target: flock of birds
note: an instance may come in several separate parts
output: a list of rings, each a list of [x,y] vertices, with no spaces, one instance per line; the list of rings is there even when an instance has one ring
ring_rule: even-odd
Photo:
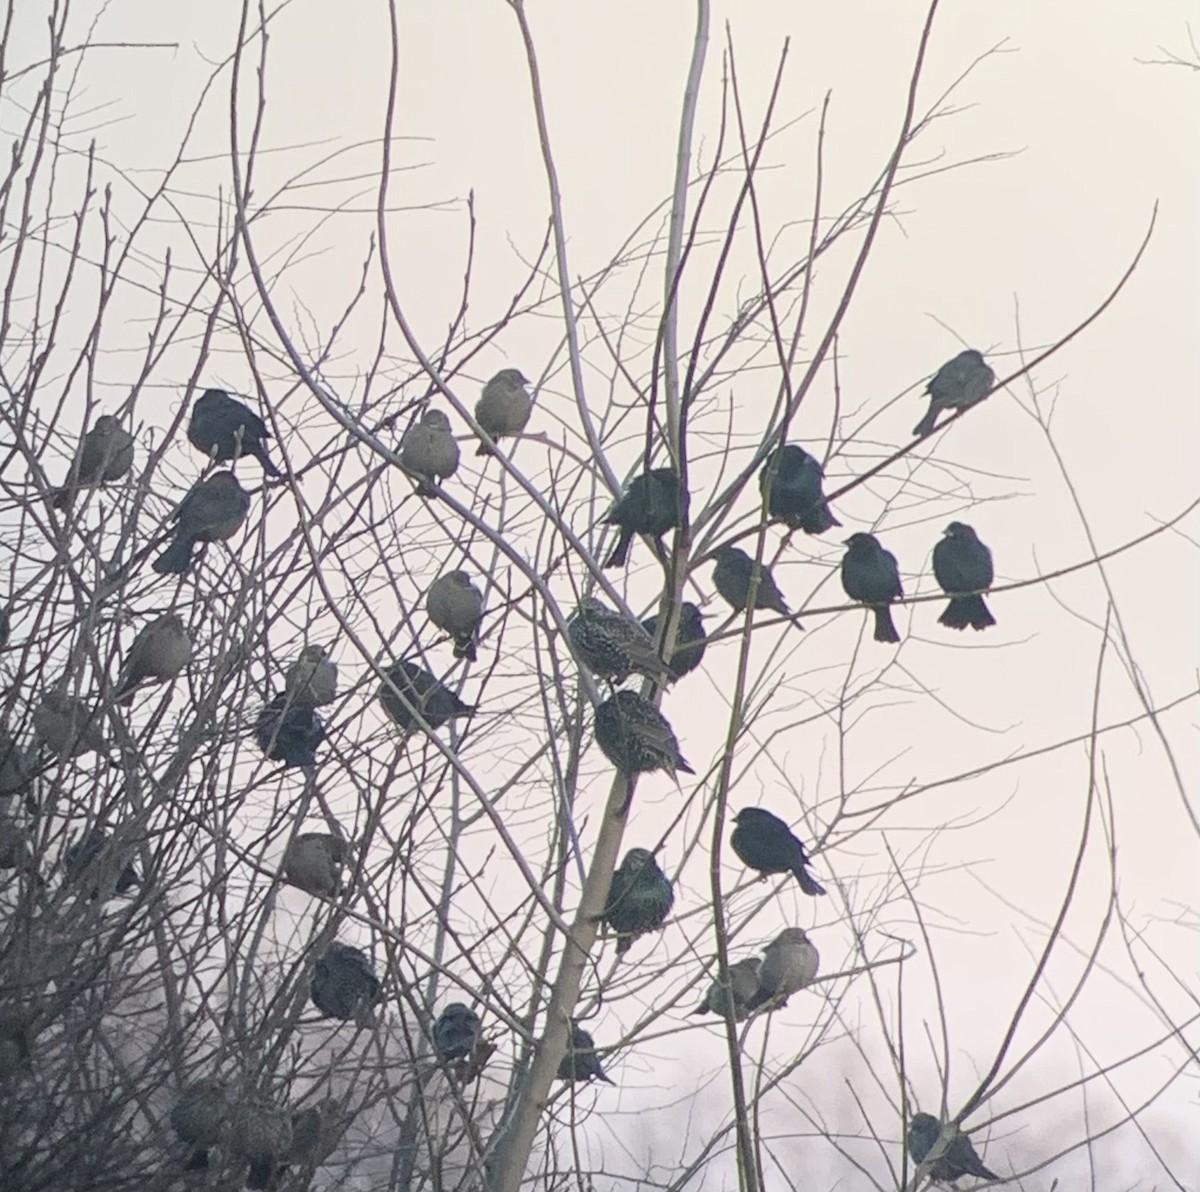
[[[593,732],[602,754],[626,778],[656,770],[693,774],[670,724],[651,700],[619,684],[636,675],[664,688],[698,668],[708,645],[700,607],[684,601],[676,612],[676,641],[664,658],[664,627],[656,615],[640,623],[586,595],[566,625],[573,655],[611,692],[595,709]],[[249,515],[251,500],[233,470],[240,458],[253,457],[272,480],[284,477],[268,455],[269,428],[250,407],[220,389],[208,389],[194,404],[187,439],[213,463],[231,465],[199,479],[173,512],[173,539],[152,564],[159,575],[185,575],[202,547],[236,536]],[[170,1115],[174,1130],[190,1150],[189,1168],[206,1166],[208,1151],[224,1139],[231,1155],[248,1166],[247,1188],[268,1188],[285,1165],[312,1161],[323,1133],[320,1108],[295,1112],[254,1097],[238,1098],[214,1076],[185,1086]],[[337,696],[337,666],[321,646],[307,644],[286,672],[283,689],[265,704],[254,723],[256,742],[268,758],[306,769],[313,767],[325,732],[319,709]],[[692,1013],[730,1015],[737,1021],[778,1008],[816,979],[820,956],[803,928],[787,927],[757,956],[736,960]],[[939,621],[948,628],[984,630],[995,623],[983,597],[993,580],[992,555],[970,526],[953,521],[933,551],[933,573],[950,600]],[[631,847],[614,873],[602,917],[623,956],[638,937],[662,928],[674,906],[674,889],[649,850]],[[783,444],[766,459],[758,479],[767,517],[814,536],[840,525],[825,503],[822,466],[798,444]],[[603,521],[618,533],[605,567],[625,566],[636,536],[648,537],[662,558],[662,536],[681,525],[688,498],[673,468],[652,468],[633,479]],[[420,664],[401,657],[385,668],[377,699],[402,732],[433,731],[476,710]],[[349,945],[333,941],[316,961],[310,988],[312,1004],[324,1017],[368,1025],[382,986],[366,953]],[[791,873],[810,897],[826,893],[810,872],[806,848],[784,821],[763,807],[740,809],[730,841],[734,854],[762,877]],[[193,644],[179,615],[169,611],[142,626],[125,657],[112,699],[128,706],[145,687],[174,680],[191,662]],[[877,642],[899,642],[889,607],[904,595],[896,558],[871,533],[849,536],[840,574],[847,596],[872,611]],[[119,482],[133,467],[134,439],[111,415],[101,415],[82,439],[65,484],[50,495],[54,509],[67,511],[82,490]],[[48,690],[31,717],[36,746],[54,755],[73,756],[107,749],[96,711],[60,686]],[[459,466],[459,447],[446,414],[428,408],[402,437],[398,457],[422,496],[432,497]],[[429,621],[450,638],[455,658],[476,659],[485,598],[465,570],[442,574],[425,593]],[[797,623],[768,566],[729,542],[714,551],[713,586],[734,612],[763,608]],[[336,898],[351,844],[331,832],[294,835],[285,852],[282,873],[288,883],[314,896]],[[126,892],[139,882],[137,872],[102,829],[93,829],[64,852],[65,871],[98,898]],[[968,349],[941,367],[928,384],[929,410],[913,433],[930,434],[941,412],[974,406],[991,392],[996,377],[979,352]],[[505,369],[485,384],[474,415],[484,434],[477,454],[492,454],[497,440],[522,434],[533,412],[527,381],[517,369]],[[965,1135],[928,1114],[915,1114],[908,1132],[909,1153],[918,1164],[942,1141],[927,1174],[950,1182],[966,1174],[994,1180]],[[436,1058],[461,1081],[477,1076],[493,1050],[473,1009],[454,1002],[434,1021],[431,1037]],[[562,1080],[608,1082],[591,1035],[572,1019],[569,1044],[557,1073]],[[37,770],[37,757],[0,731],[0,796],[20,790]],[[21,868],[30,858],[29,839],[13,819],[0,817],[0,868]],[[31,1043],[27,1033],[0,1023],[0,1076],[26,1061]],[[0,648],[9,636],[8,616],[0,616]]]

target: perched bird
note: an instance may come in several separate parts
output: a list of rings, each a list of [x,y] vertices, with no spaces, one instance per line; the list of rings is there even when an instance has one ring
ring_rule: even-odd
[[[254,1190],[267,1189],[274,1171],[288,1158],[292,1144],[292,1117],[289,1111],[266,1101],[254,1100],[236,1104],[231,1113],[230,1152],[233,1157],[249,1164],[245,1187]]]
[[[748,605],[754,561],[745,551],[731,545],[723,545],[715,551],[716,565],[713,572],[713,582],[718,592],[736,612],[743,612]],[[758,586],[755,595],[755,608],[769,610],[789,617],[790,610],[776,583],[769,567],[764,563],[760,565]]]
[[[731,837],[731,845],[735,853],[748,867],[758,871],[765,878],[770,875],[792,873],[797,878],[803,891],[810,896],[824,895],[826,891],[807,871],[808,858],[803,844],[791,831],[785,822],[767,810],[760,808],[742,808],[734,818],[735,828]]]
[[[565,1053],[557,1070],[557,1078],[569,1082],[599,1080],[610,1085],[615,1083],[604,1072],[595,1050],[595,1045],[592,1035],[580,1026],[575,1019],[570,1019],[570,1035]]]
[[[962,352],[940,367],[925,388],[930,397],[929,411],[913,430],[914,436],[923,437],[933,432],[940,410],[968,408],[985,398],[995,384],[995,375],[978,350],[970,349]]]
[[[332,703],[336,696],[338,671],[337,664],[328,658],[326,650],[321,645],[306,645],[287,671],[285,682],[285,692],[290,703],[296,707],[317,707]]]
[[[434,625],[451,636],[454,643],[454,657],[475,661],[479,629],[482,620],[484,600],[481,590],[472,583],[467,573],[462,570],[453,570],[439,577],[429,588],[426,595],[426,610]]]
[[[32,1013],[24,1006],[0,1006],[0,1085],[16,1076],[31,1058],[36,1037],[35,1025]]]
[[[135,638],[126,657],[115,697],[120,704],[132,704],[135,691],[143,681],[164,682],[174,678],[191,662],[192,644],[180,617],[174,613],[166,613],[144,626]]]
[[[323,1016],[346,1021],[354,1017],[362,1025],[367,1025],[370,1017],[370,1008],[377,999],[380,991],[380,984],[369,959],[361,950],[338,942],[332,942],[316,963],[310,989],[312,1002]]]
[[[400,460],[404,468],[418,477],[417,493],[428,497],[433,494],[435,484],[440,483],[454,474],[459,464],[460,452],[452,432],[448,416],[438,409],[426,409],[418,422],[409,427],[402,438]]]
[[[580,600],[576,611],[567,624],[568,636],[573,649],[580,661],[597,677],[619,684],[632,673],[639,673],[664,686],[671,678],[670,669],[657,653],[653,639],[640,624],[609,608],[592,596]]]
[[[471,1057],[477,1043],[481,1026],[479,1016],[465,1004],[456,1002],[447,1005],[433,1026],[433,1042],[437,1058],[444,1063],[456,1060],[465,1060]]]
[[[603,921],[617,936],[616,950],[619,957],[628,951],[636,938],[662,927],[674,905],[674,894],[671,883],[649,850],[634,847],[628,850],[621,863],[614,871],[603,914]]]
[[[520,370],[509,368],[500,371],[485,384],[475,409],[475,419],[494,441],[502,437],[519,435],[527,425],[532,411],[532,402],[526,388],[529,383]],[[485,456],[494,453],[486,441],[477,448],[477,456]]]
[[[195,546],[231,539],[244,524],[250,507],[250,496],[240,485],[232,472],[220,471],[198,482],[183,499],[174,516],[177,522],[174,542],[153,562],[153,569],[160,574],[185,574],[191,564]]]
[[[14,820],[6,816],[0,816],[0,870],[22,870],[28,868],[32,860],[32,843],[28,832]]]
[[[9,639],[11,627],[10,613],[6,607],[0,607],[0,650],[4,649],[7,645]]]
[[[313,1106],[294,1112],[291,1117],[292,1140],[287,1157],[287,1164],[313,1169],[320,1165],[330,1155],[353,1118],[336,1099],[328,1098]]]
[[[219,1141],[228,1123],[230,1108],[224,1084],[217,1079],[203,1079],[188,1085],[180,1093],[170,1113],[170,1120],[177,1136],[194,1150],[184,1170],[203,1170],[208,1168],[208,1150]]]
[[[401,659],[385,671],[386,678],[379,688],[379,698],[389,717],[407,733],[418,726],[417,713],[422,716],[431,729],[437,729],[453,718],[471,714],[476,710],[474,705],[468,705],[433,675],[414,663]]]
[[[18,744],[5,729],[0,728],[0,797],[10,796],[19,792],[32,782],[37,772],[37,764],[28,751]]]
[[[952,1138],[945,1150],[930,1166],[928,1176],[935,1182],[953,1182],[968,1174],[987,1181],[1001,1178],[988,1169],[979,1158],[968,1136],[960,1132],[956,1124],[950,1124],[947,1128],[952,1134]],[[916,1113],[910,1121],[908,1132],[908,1148],[911,1158],[919,1165],[941,1139],[943,1128],[938,1119],[928,1113]]]
[[[678,770],[694,775],[694,771],[683,757],[671,726],[655,706],[632,690],[622,688],[598,706],[595,711],[594,730],[596,740],[603,754],[622,774],[631,775],[662,769],[668,771],[674,779]]]
[[[803,989],[815,979],[819,965],[819,954],[802,928],[785,928],[765,949],[758,975],[758,987],[747,1003],[747,1010],[751,1012],[768,1003],[773,1008],[780,1008],[786,1005],[790,995]]]
[[[221,389],[207,389],[195,402],[188,430],[188,440],[203,454],[219,463],[234,461],[243,456],[252,456],[258,460],[269,477],[280,478],[283,474],[267,456],[266,441],[272,435],[262,418],[243,402],[231,397]]]
[[[867,605],[873,611],[875,620],[874,641],[896,643],[900,641],[888,605],[903,596],[903,592],[896,557],[884,548],[873,534],[853,533],[846,541],[848,548],[841,565],[842,586],[849,598]]]
[[[945,529],[944,536],[935,546],[933,552],[933,568],[938,583],[951,598],[938,623],[950,628],[962,630],[969,626],[978,632],[997,624],[982,595],[993,583],[994,571],[991,550],[978,538],[972,526],[953,521]]]
[[[668,665],[673,681],[680,679],[699,667],[703,659],[707,644],[702,613],[699,607],[692,603],[684,601],[680,606],[675,646]],[[658,636],[658,618],[657,614],[642,622],[647,633],[657,642]]]
[[[759,989],[758,974],[762,962],[760,957],[751,957],[735,962],[728,967],[729,985],[733,1000],[735,1021],[743,1021],[750,1013],[748,1004]],[[692,1011],[692,1015],[712,1014],[725,1015],[724,993],[720,980],[716,979],[711,983],[703,1001]]]
[[[291,705],[286,691],[275,696],[260,710],[254,727],[258,746],[270,760],[281,761],[290,767],[312,767],[316,765],[315,751],[326,737],[323,719],[314,708]]]
[[[791,529],[801,529],[809,535],[819,535],[833,527],[841,525],[828,509],[823,492],[823,470],[818,461],[797,444],[785,444],[768,456],[759,475],[760,492],[767,504],[769,518],[779,518]]]
[[[96,714],[80,700],[57,688],[50,688],[34,710],[31,717],[36,741],[43,748],[57,756],[78,757],[91,752],[106,753],[108,746]]]
[[[313,832],[299,834],[288,845],[284,855],[283,870],[286,881],[291,885],[309,894],[334,898],[340,891],[340,870],[349,855],[349,845],[345,840],[328,833]]]
[[[603,520],[605,524],[619,527],[618,539],[604,566],[608,568],[625,566],[634,535],[643,534],[654,538],[661,548],[661,536],[680,525],[687,502],[687,494],[682,492],[678,476],[672,467],[652,469],[635,477]]]
[[[134,437],[123,428],[114,416],[106,414],[98,417],[93,427],[83,435],[64,487],[54,490],[51,502],[54,509],[67,510],[79,490],[115,482],[127,474],[132,466],[134,455]]]
[[[67,880],[90,887],[89,898],[94,901],[105,900],[114,894],[122,895],[142,882],[133,865],[111,847],[111,836],[100,828],[93,828],[64,849],[63,863]]]

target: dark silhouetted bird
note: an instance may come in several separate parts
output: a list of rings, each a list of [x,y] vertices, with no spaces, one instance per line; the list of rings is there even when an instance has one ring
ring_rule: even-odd
[[[841,576],[843,588],[850,599],[866,604],[874,613],[874,641],[895,643],[900,641],[888,605],[903,595],[901,582],[896,556],[884,549],[875,536],[862,532],[853,534],[845,541],[848,548],[841,565]]]
[[[153,562],[153,569],[160,574],[185,574],[189,568],[195,546],[231,539],[241,528],[250,509],[250,496],[242,488],[231,471],[219,471],[197,483],[183,499],[174,516],[176,520],[175,541]]]
[[[450,635],[454,643],[454,657],[476,661],[479,629],[483,617],[484,599],[481,590],[472,583],[467,573],[462,570],[453,570],[439,577],[429,588],[426,595],[426,610],[433,624]]]
[[[758,973],[762,962],[760,957],[752,957],[735,962],[728,967],[729,985],[733,1000],[735,1021],[743,1021],[749,1014],[748,1004],[758,990]],[[716,979],[710,985],[702,1002],[692,1011],[692,1015],[710,1014],[725,1015],[725,1002],[723,990],[720,980]]]
[[[0,650],[2,650],[7,646],[11,629],[11,623],[10,614],[7,608],[0,606]]]
[[[767,1004],[773,1009],[785,1006],[790,995],[808,986],[815,979],[819,965],[819,954],[802,928],[785,928],[765,949],[758,975],[758,987],[746,1005],[749,1012]]]
[[[675,646],[668,664],[673,681],[680,679],[698,668],[702,662],[707,645],[702,613],[699,607],[690,602],[681,602]],[[657,614],[642,622],[649,635],[657,642],[658,636],[658,618]]]
[[[311,984],[311,999],[322,1015],[344,1021],[354,1018],[361,1026],[369,1025],[370,1009],[380,992],[380,982],[368,957],[359,949],[333,941],[316,963]]]
[[[220,1139],[229,1121],[230,1108],[224,1084],[217,1079],[203,1079],[188,1085],[180,1093],[170,1113],[170,1121],[178,1137],[192,1148],[193,1152],[185,1170],[205,1170],[209,1167],[208,1152]]]
[[[34,780],[38,769],[37,763],[27,750],[18,744],[5,729],[0,728],[0,797],[10,796],[20,792]]]
[[[743,612],[748,605],[754,561],[750,555],[735,546],[723,545],[714,552],[716,563],[712,578],[717,591],[736,612]],[[773,611],[786,616],[791,615],[788,606],[777,586],[770,570],[764,562],[760,568],[759,581],[755,596],[755,608]]]
[[[596,1052],[592,1035],[571,1019],[567,1049],[557,1071],[558,1079],[574,1082],[579,1081],[591,1082],[594,1078],[611,1085],[615,1083],[604,1072]]]
[[[972,527],[961,522],[952,522],[945,529],[944,536],[933,549],[933,568],[938,583],[951,598],[938,623],[960,631],[969,626],[977,632],[997,624],[982,595],[991,585],[995,578],[991,550],[980,541]]]
[[[50,688],[31,714],[35,738],[41,747],[58,756],[79,757],[91,752],[106,753],[108,746],[96,714],[80,700],[57,688]]]
[[[460,452],[452,432],[448,416],[439,409],[427,409],[418,422],[409,427],[402,438],[400,456],[402,465],[418,478],[417,493],[427,496],[434,494],[434,484],[439,484],[454,474],[459,464]]]
[[[317,707],[331,703],[336,697],[338,672],[336,663],[329,659],[326,651],[321,645],[306,645],[288,669],[285,682],[285,690],[292,705],[300,707]]]
[[[219,463],[234,461],[243,456],[252,456],[258,460],[269,477],[278,478],[284,475],[267,456],[266,441],[272,435],[262,418],[246,404],[220,389],[208,389],[196,400],[188,430],[188,440],[208,458]]]
[[[670,882],[649,850],[634,847],[628,850],[620,865],[614,871],[603,914],[603,921],[617,936],[617,955],[627,952],[637,937],[661,928],[674,905],[674,893]]]
[[[767,458],[759,475],[760,492],[767,503],[768,517],[781,519],[790,529],[801,529],[809,535],[819,535],[840,524],[827,507],[823,492],[823,471],[818,461],[797,444],[785,444]],[[772,467],[777,468],[772,479]]]
[[[634,535],[643,534],[654,538],[661,549],[661,536],[681,524],[687,497],[682,493],[678,475],[671,467],[652,469],[634,478],[627,487],[623,494],[603,520],[605,524],[619,527],[619,537],[605,564],[605,568],[625,566]]]
[[[567,624],[568,637],[578,658],[596,677],[620,684],[632,673],[642,674],[662,685],[671,679],[670,670],[656,652],[654,642],[642,625],[607,607],[592,596],[581,599],[575,613]]]
[[[609,761],[622,773],[630,775],[664,769],[675,779],[678,769],[690,775],[695,772],[680,753],[679,745],[671,726],[653,705],[632,690],[622,689],[599,705],[595,710],[594,732],[599,747]]]
[[[233,1157],[250,1165],[245,1186],[253,1190],[267,1189],[274,1171],[288,1158],[292,1143],[292,1117],[289,1111],[266,1101],[250,1100],[238,1104],[231,1110],[230,1152]]]
[[[748,867],[758,871],[764,877],[791,872],[797,879],[803,891],[811,896],[823,895],[826,890],[807,872],[808,858],[804,846],[783,820],[763,808],[742,808],[733,819],[736,825],[731,837],[731,845],[735,853]]]
[[[433,1042],[437,1058],[445,1063],[457,1060],[465,1060],[470,1058],[478,1041],[481,1024],[478,1015],[463,1003],[451,1003],[445,1007],[433,1026]]]
[[[532,410],[532,402],[526,388],[529,383],[519,369],[509,368],[500,371],[485,384],[475,409],[475,419],[493,440],[519,435],[529,422]],[[476,454],[482,456],[493,454],[491,446],[484,442],[478,448]]]
[[[66,876],[70,881],[90,888],[88,896],[91,900],[105,900],[114,894],[122,895],[142,883],[134,866],[112,846],[112,837],[101,829],[94,827],[64,850],[63,861]]]
[[[940,410],[959,409],[974,405],[987,396],[995,381],[995,375],[978,350],[970,349],[962,352],[940,367],[928,384],[926,390],[930,397],[930,407],[924,418],[914,427],[913,434],[922,438],[933,431]]]
[[[930,1164],[928,1174],[932,1181],[952,1183],[965,1175],[991,1181],[1001,1178],[986,1167],[978,1156],[968,1136],[958,1131],[957,1126],[949,1125],[952,1138],[944,1153]],[[908,1133],[908,1147],[911,1158],[920,1165],[942,1136],[942,1126],[938,1119],[928,1113],[916,1113],[910,1121]]]
[[[166,613],[145,625],[136,636],[126,657],[116,692],[116,700],[123,705],[131,704],[136,690],[144,681],[163,682],[174,678],[186,667],[192,657],[192,644],[180,617],[174,613]]]
[[[6,816],[0,816],[0,870],[23,870],[30,867],[33,855],[31,838],[28,832],[14,820]]]
[[[291,705],[285,691],[271,699],[258,714],[255,727],[256,742],[268,759],[283,762],[290,767],[312,767],[316,765],[315,751],[325,739],[325,730],[322,718],[314,708]]]
[[[439,680],[418,665],[402,659],[394,663],[385,673],[387,677],[379,689],[379,698],[389,717],[406,733],[419,726],[414,709],[422,716],[431,729],[437,729],[453,718],[468,715],[475,711],[475,706],[466,704]]]
[[[283,870],[286,881],[291,885],[309,894],[334,897],[340,892],[340,869],[349,856],[349,845],[345,840],[328,833],[304,833],[296,836],[288,845],[284,855]]]
[[[36,1038],[35,1019],[29,1008],[18,1005],[0,1006],[0,1086],[17,1075],[31,1059]]]
[[[115,482],[127,474],[132,466],[134,455],[134,439],[114,416],[105,414],[98,417],[93,427],[84,434],[64,487],[54,490],[51,503],[56,510],[67,510],[80,490]]]

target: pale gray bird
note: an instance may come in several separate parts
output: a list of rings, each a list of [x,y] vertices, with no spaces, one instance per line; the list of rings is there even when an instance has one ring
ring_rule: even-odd
[[[96,714],[80,700],[57,688],[52,688],[46,692],[32,714],[34,734],[39,745],[53,754],[66,757],[78,757],[91,752],[107,753],[108,745]]]
[[[758,976],[758,988],[747,1003],[747,1010],[752,1011],[768,1003],[773,1009],[785,1007],[790,995],[803,989],[815,979],[819,965],[819,953],[802,928],[786,928],[765,948]]]
[[[230,1150],[233,1157],[250,1165],[245,1185],[248,1189],[259,1190],[267,1188],[273,1173],[288,1158],[292,1144],[292,1116],[290,1111],[264,1100],[250,1100],[238,1104],[231,1113]]]
[[[568,636],[578,658],[597,677],[619,684],[632,673],[638,673],[664,686],[672,679],[670,666],[659,657],[652,637],[642,625],[609,608],[592,596],[580,600],[576,611],[567,624]]]
[[[328,658],[326,650],[321,645],[306,645],[288,669],[285,681],[285,692],[291,705],[299,707],[316,707],[332,703],[336,696],[338,672],[337,664]]]
[[[216,1079],[209,1078],[196,1081],[182,1089],[170,1113],[170,1121],[178,1137],[194,1150],[184,1170],[203,1170],[209,1167],[208,1150],[219,1141],[228,1123],[230,1108],[224,1083]]]
[[[475,419],[494,441],[502,437],[519,435],[529,422],[532,410],[532,402],[526,388],[529,383],[519,369],[508,368],[500,371],[486,383],[475,409]],[[478,447],[476,455],[485,456],[493,453],[491,446],[484,442]]]
[[[450,635],[454,643],[454,657],[476,661],[479,629],[483,615],[484,599],[481,590],[472,583],[467,573],[462,570],[453,570],[439,577],[429,588],[426,595],[426,610],[433,624]]]
[[[953,1183],[966,1174],[985,1180],[994,1181],[1000,1178],[983,1164],[968,1136],[960,1132],[956,1124],[950,1124],[946,1127],[952,1138],[940,1156],[930,1164],[928,1175],[933,1182]],[[943,1127],[938,1119],[928,1113],[916,1113],[911,1120],[907,1137],[910,1156],[918,1164],[922,1163],[941,1138]]]
[[[459,463],[460,451],[453,435],[449,418],[444,412],[436,409],[426,409],[418,422],[409,427],[402,438],[400,456],[402,465],[418,478],[417,492],[425,497],[433,494],[435,485],[454,475]]]
[[[116,695],[118,702],[125,705],[132,703],[135,691],[144,681],[163,682],[173,679],[188,665],[192,656],[192,644],[180,617],[174,613],[166,613],[144,626],[134,640],[126,657]]]
[[[250,508],[250,496],[241,486],[232,471],[218,471],[197,483],[184,497],[174,515],[176,526],[174,541],[151,565],[158,574],[186,574],[191,564],[195,547],[232,538],[243,526]]]
[[[55,509],[64,510],[69,508],[76,494],[82,489],[112,483],[126,475],[132,466],[134,455],[134,437],[123,428],[114,416],[106,414],[98,417],[92,428],[86,432],[81,440],[65,484],[53,492],[52,504]]]
[[[750,957],[729,965],[729,986],[733,1000],[735,1021],[743,1021],[750,1012],[748,1004],[759,989],[759,972],[762,961],[760,957]],[[718,977],[711,983],[703,1001],[692,1011],[692,1015],[712,1014],[725,1015],[725,1000],[722,986]]]
[[[922,438],[933,431],[940,411],[948,409],[962,409],[976,404],[988,395],[995,382],[995,373],[985,362],[981,352],[969,348],[941,366],[927,385],[926,391],[930,397],[930,407],[924,418],[914,427],[913,434]]]
[[[290,842],[285,852],[283,867],[285,879],[291,885],[313,895],[334,897],[339,893],[341,870],[349,855],[349,845],[345,840],[328,833],[301,833]]]

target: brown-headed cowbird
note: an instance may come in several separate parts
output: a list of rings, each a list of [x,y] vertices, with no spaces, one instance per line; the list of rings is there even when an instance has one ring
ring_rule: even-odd
[[[668,663],[673,682],[678,680],[700,667],[707,645],[702,612],[693,602],[681,602],[674,650]],[[657,642],[658,638],[658,618],[657,614],[642,622],[648,634]]]
[[[603,921],[617,936],[616,950],[619,957],[628,951],[637,937],[659,929],[664,924],[674,904],[674,893],[670,882],[650,851],[642,848],[631,848],[614,871],[603,914]]]
[[[422,716],[431,729],[438,729],[453,718],[472,714],[476,709],[474,705],[468,705],[433,675],[414,663],[401,659],[385,671],[386,678],[379,688],[379,698],[389,717],[406,733],[418,727],[417,713]]]
[[[674,779],[678,770],[691,775],[695,772],[680,753],[679,745],[671,726],[654,705],[632,690],[622,689],[596,708],[594,726],[595,739],[606,758],[625,776],[665,769]]]
[[[454,643],[454,657],[476,661],[479,628],[482,620],[484,601],[482,592],[473,584],[465,570],[453,570],[439,577],[429,588],[426,595],[426,610],[433,624],[450,635]]]
[[[732,545],[723,545],[714,552],[716,563],[712,578],[717,591],[736,612],[743,612],[748,604],[754,563],[754,559],[744,551]],[[760,566],[758,586],[755,595],[755,608],[777,612],[785,616],[790,616],[790,610],[775,581],[770,569],[764,563]]]
[[[475,1049],[481,1026],[479,1016],[465,1004],[456,1002],[446,1006],[434,1024],[432,1034],[435,1053],[442,1063],[470,1059]]]
[[[728,967],[729,985],[733,1000],[735,1021],[743,1021],[749,1014],[748,1004],[758,990],[758,974],[762,962],[760,957],[752,957],[735,962]],[[692,1011],[692,1015],[712,1014],[725,1015],[725,1001],[723,988],[719,979],[715,979],[710,985],[702,1002]]]
[[[219,463],[234,461],[245,455],[258,459],[268,477],[278,478],[284,475],[268,457],[265,442],[272,435],[262,418],[247,405],[219,389],[207,389],[195,402],[188,430],[188,440],[208,458]]]
[[[808,858],[803,844],[791,831],[787,824],[772,813],[762,808],[742,808],[733,819],[736,825],[731,837],[731,845],[736,855],[749,867],[757,871],[765,878],[771,875],[791,873],[797,878],[803,891],[810,896],[822,895],[826,890],[807,873]]]
[[[192,644],[180,617],[174,613],[166,613],[144,626],[135,638],[126,657],[116,693],[117,702],[126,705],[131,704],[136,690],[144,681],[163,682],[173,679],[188,665],[192,655]]]
[[[306,645],[288,669],[285,681],[285,691],[291,704],[298,707],[317,707],[331,703],[336,697],[338,671],[336,663],[329,659],[326,651],[321,645]]]
[[[672,467],[652,469],[633,478],[623,494],[603,520],[605,524],[619,527],[618,539],[604,566],[608,568],[625,566],[634,536],[640,533],[654,538],[661,549],[661,536],[680,525],[687,502],[687,494],[682,492],[678,475]]]
[[[475,419],[494,441],[507,436],[517,436],[526,428],[532,412],[532,402],[526,388],[529,383],[519,369],[508,368],[500,371],[486,383],[475,409]],[[492,454],[492,447],[486,442],[482,442],[475,453],[481,457]]]
[[[380,991],[380,982],[368,957],[361,950],[336,941],[331,943],[316,963],[310,987],[311,1000],[323,1016],[346,1021],[354,1018],[361,1027],[369,1024],[371,1007],[377,999]]]
[[[809,535],[819,535],[831,528],[841,524],[828,509],[823,492],[823,471],[818,461],[797,444],[785,444],[767,457],[759,475],[760,492],[767,503],[768,517],[780,519],[791,529],[801,529]]]
[[[460,452],[453,435],[449,418],[444,412],[436,409],[427,409],[416,424],[409,427],[402,438],[400,456],[403,467],[418,478],[417,493],[426,497],[434,493],[434,485],[442,482],[454,474],[459,464]]]
[[[567,624],[568,637],[576,656],[596,677],[620,684],[632,673],[638,673],[662,685],[670,681],[671,673],[667,665],[657,654],[653,640],[642,625],[609,608],[593,597],[586,597],[580,600],[576,611]]]
[[[896,556],[884,549],[875,536],[868,533],[854,533],[845,541],[848,548],[841,565],[841,576],[843,588],[850,599],[866,604],[874,613],[874,640],[878,642],[895,643],[900,641],[888,605],[903,595]]]
[[[967,627],[980,631],[997,624],[982,595],[991,585],[995,578],[991,550],[980,541],[972,527],[961,522],[952,522],[945,529],[944,536],[936,545],[933,552],[933,568],[938,583],[951,598],[938,623],[962,631]]]
[[[177,1136],[194,1150],[184,1170],[204,1170],[208,1168],[208,1150],[220,1140],[228,1123],[230,1108],[224,1083],[212,1078],[195,1081],[182,1089],[170,1113],[170,1120]]]
[[[558,1079],[571,1082],[598,1080],[611,1085],[615,1083],[604,1072],[596,1052],[593,1037],[573,1019],[570,1019],[570,1033],[565,1054],[559,1065],[557,1072]]]
[[[282,762],[288,767],[314,767],[317,763],[315,751],[324,740],[325,730],[322,718],[314,708],[292,705],[285,691],[275,696],[259,711],[255,726],[256,743],[268,759]]]
[[[315,832],[298,834],[286,847],[283,864],[284,877],[289,884],[309,894],[334,898],[339,893],[341,868],[349,856],[349,845],[345,840],[328,833]]]
[[[940,367],[928,384],[926,390],[930,397],[930,406],[927,413],[912,431],[915,436],[923,437],[933,432],[940,410],[968,408],[987,396],[995,382],[995,375],[978,350],[970,349],[962,352]]]
[[[765,949],[758,975],[758,988],[746,1004],[749,1012],[767,1004],[773,1009],[785,1006],[790,995],[806,987],[815,979],[819,965],[819,954],[802,928],[785,928]]]
[[[98,417],[93,427],[83,435],[64,487],[54,490],[51,503],[55,509],[64,510],[69,508],[76,494],[82,489],[112,483],[126,475],[132,466],[134,455],[134,439],[114,416],[106,414]]]
[[[250,1165],[245,1187],[255,1190],[266,1189],[276,1168],[282,1165],[289,1155],[292,1142],[292,1118],[289,1111],[264,1100],[253,1099],[241,1102],[231,1109],[230,1152],[233,1157]]]
[[[58,688],[50,688],[31,714],[35,738],[41,747],[58,756],[79,757],[91,752],[107,753],[108,745],[96,714],[79,699]]]
[[[122,895],[142,883],[134,865],[113,847],[111,836],[102,829],[93,828],[70,845],[63,852],[63,865],[67,879],[89,889],[88,898],[93,901],[104,901],[115,894]]]
[[[960,1132],[956,1124],[950,1123],[946,1128],[951,1140],[942,1154],[931,1163],[927,1174],[933,1182],[953,1183],[966,1174],[991,1181],[1001,1178],[986,1167],[979,1158],[968,1136]],[[916,1113],[910,1121],[908,1132],[908,1151],[914,1162],[920,1165],[942,1137],[943,1128],[938,1119],[928,1113]]]
[[[160,574],[185,574],[191,565],[195,546],[231,539],[241,528],[250,509],[250,496],[240,485],[232,472],[219,471],[197,483],[184,498],[174,516],[177,522],[174,542],[153,562],[153,569]]]

